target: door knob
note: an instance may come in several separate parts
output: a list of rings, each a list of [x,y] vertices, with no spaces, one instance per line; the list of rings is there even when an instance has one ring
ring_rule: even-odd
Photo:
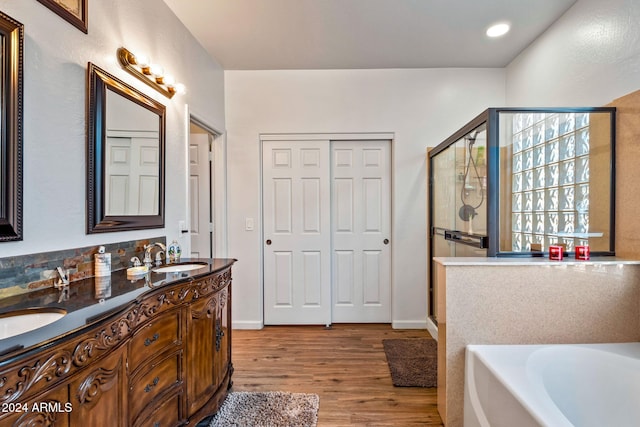
[[[389,244],[389,239],[384,239],[383,242],[386,246],[387,245]]]
[[[266,242],[267,245],[271,245],[272,241],[269,239],[267,239]]]

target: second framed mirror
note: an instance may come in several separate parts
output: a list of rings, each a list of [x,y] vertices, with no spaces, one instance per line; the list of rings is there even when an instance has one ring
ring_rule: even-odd
[[[165,106],[154,100],[89,62],[88,67],[87,146],[87,233],[96,233],[164,227],[165,151]]]

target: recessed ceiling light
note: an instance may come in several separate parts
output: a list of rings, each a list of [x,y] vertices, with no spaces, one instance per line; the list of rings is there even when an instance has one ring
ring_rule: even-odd
[[[510,25],[507,23],[499,23],[491,26],[486,30],[486,35],[489,37],[499,37],[507,33],[510,29]]]

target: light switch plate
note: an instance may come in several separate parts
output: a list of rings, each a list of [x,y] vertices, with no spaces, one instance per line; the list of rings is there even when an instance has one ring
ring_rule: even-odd
[[[248,231],[253,231],[254,229],[254,219],[252,218],[245,218],[245,230]]]

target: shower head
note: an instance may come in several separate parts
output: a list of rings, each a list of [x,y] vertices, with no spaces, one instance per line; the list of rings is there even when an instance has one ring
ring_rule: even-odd
[[[476,130],[473,135],[470,134],[464,138],[468,140],[469,146],[471,146],[475,143],[477,136],[479,132],[480,131]]]
[[[459,217],[464,221],[468,221],[473,218],[478,215],[477,214],[476,210],[474,207],[467,204],[464,204],[460,207],[459,212]]]

